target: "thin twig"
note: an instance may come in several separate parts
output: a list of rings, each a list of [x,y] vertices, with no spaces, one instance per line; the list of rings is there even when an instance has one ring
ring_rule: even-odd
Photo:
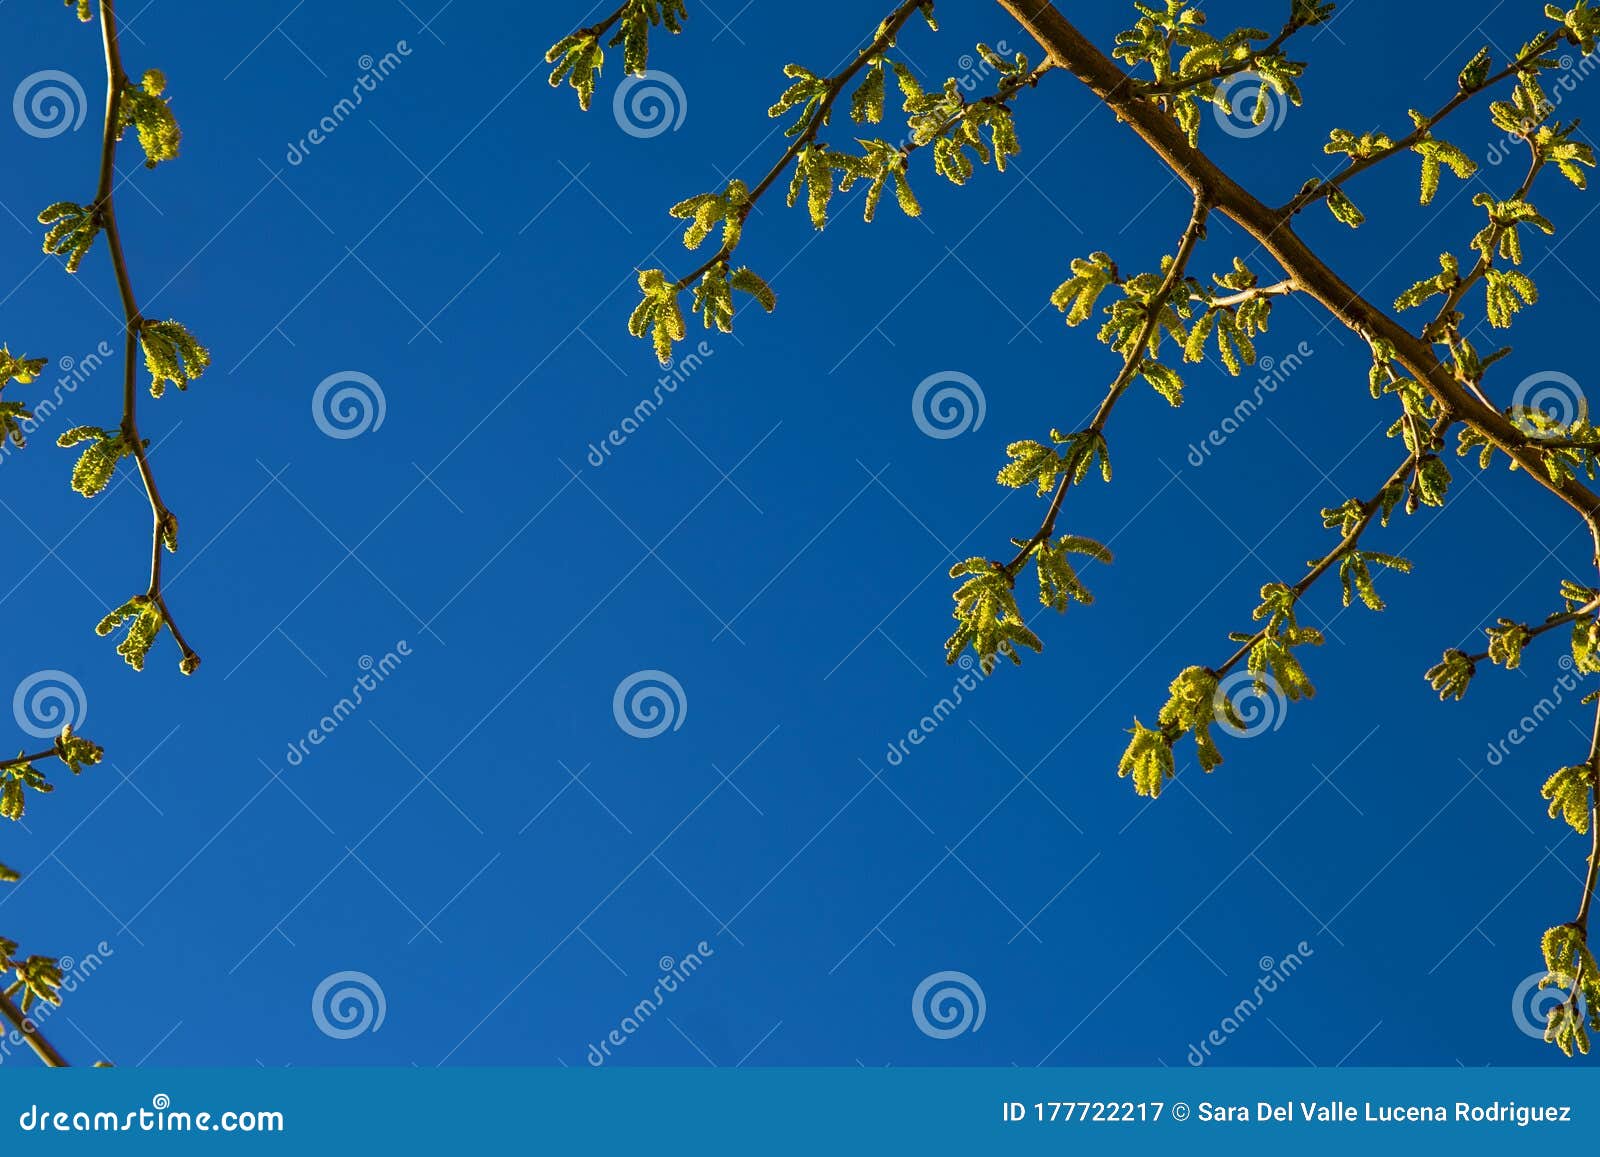
[[[1561,41],[1558,33],[1547,31],[1537,38],[1529,49],[1500,71],[1488,77],[1479,85],[1470,89],[1461,89],[1421,126],[1414,129],[1388,147],[1363,158],[1352,158],[1350,164],[1337,174],[1296,195],[1279,211],[1292,215],[1321,199],[1360,173],[1427,138],[1434,126],[1456,109],[1478,94],[1489,89],[1518,72],[1531,61],[1543,55]]]
[[[120,429],[125,443],[130,447],[152,511],[152,540],[148,598],[154,604],[179,647],[186,671],[199,664],[199,657],[185,639],[166,602],[162,586],[163,542],[177,520],[163,501],[137,423],[138,386],[137,367],[141,331],[145,323],[134,292],[125,257],[114,204],[115,165],[120,107],[124,89],[130,82],[121,62],[114,0],[101,0],[100,13],[107,77],[108,95],[97,192],[94,207],[110,252],[125,319],[123,413]]]
[[[1362,504],[1362,515],[1349,531],[1345,532],[1339,543],[1313,564],[1299,581],[1289,588],[1297,601],[1341,558],[1356,547],[1359,540],[1383,507],[1385,493],[1406,477],[1430,446],[1437,445],[1451,424],[1451,419],[1442,419],[1430,429],[1428,441],[1419,444],[1389,476],[1373,497]],[[1227,673],[1248,655],[1252,649],[1268,632],[1263,627],[1242,643],[1236,651],[1221,665],[1211,669],[1213,674],[1219,678]]]
[[[1112,382],[1084,433],[1101,435],[1115,406],[1133,380],[1148,355],[1148,346],[1158,327],[1162,313],[1182,280],[1184,272],[1196,246],[1205,233],[1205,223],[1211,207],[1202,194],[1197,193],[1189,222],[1181,238],[1176,254],[1160,286],[1146,305],[1146,318],[1118,373]],[[1048,540],[1053,532],[1067,492],[1073,481],[1073,470],[1062,472],[1041,527],[1020,547],[1018,554],[1003,568],[1012,580],[1037,545]]]

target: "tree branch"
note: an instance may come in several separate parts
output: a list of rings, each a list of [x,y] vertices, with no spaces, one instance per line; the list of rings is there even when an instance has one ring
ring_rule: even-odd
[[[1265,205],[1191,144],[1169,117],[1141,94],[1140,85],[1078,32],[1048,0],[997,0],[1058,63],[1073,73],[1155,151],[1184,182],[1247,232],[1271,254],[1295,285],[1320,302],[1337,320],[1369,342],[1386,341],[1395,352],[1395,359],[1439,402],[1444,414],[1470,424],[1584,518],[1600,556],[1600,496],[1576,479],[1552,480],[1545,474],[1539,444],[1503,414],[1476,397],[1436,355],[1430,345],[1356,292],[1293,232],[1289,213]]]
[[[1252,49],[1246,56],[1214,67],[1208,72],[1195,76],[1163,82],[1140,82],[1143,95],[1154,97],[1174,96],[1206,83],[1213,83],[1241,73],[1253,71],[1260,60],[1273,54],[1296,32],[1305,25],[1292,20],[1285,24],[1275,38],[1259,49]]]
[[[1535,40],[1529,49],[1504,68],[1471,89],[1461,89],[1421,126],[1415,128],[1390,146],[1365,157],[1352,159],[1346,168],[1332,177],[1319,182],[1297,194],[1279,211],[1291,216],[1327,196],[1330,191],[1341,186],[1360,173],[1427,138],[1433,128],[1444,118],[1478,94],[1491,88],[1515,74],[1528,63],[1546,53],[1560,41],[1559,33],[1547,31]]]
[[[0,993],[0,1014],[22,1036],[44,1064],[53,1068],[71,1067],[58,1050],[45,1038],[31,1019],[27,1018],[9,996]]]
[[[875,37],[843,71],[829,78],[825,96],[811,113],[804,129],[794,137],[787,149],[749,193],[746,202],[736,211],[741,225],[762,196],[770,189],[801,151],[815,142],[818,133],[828,119],[833,105],[845,86],[873,57],[882,53],[893,43],[899,31],[920,6],[923,0],[903,0],[880,25]],[[716,265],[729,259],[737,245],[725,243],[708,259],[695,269],[677,280],[674,286],[680,290],[685,289]]]
[[[1097,435],[1102,433],[1113,409],[1132,381],[1148,354],[1148,346],[1158,327],[1162,313],[1183,278],[1185,270],[1196,246],[1205,234],[1205,223],[1211,207],[1197,190],[1190,219],[1162,283],[1146,306],[1147,317],[1120,370],[1112,382],[1085,432]],[[1040,528],[1020,548],[1019,552],[1004,568],[1008,577],[1013,580],[1035,546],[1048,540],[1053,533],[1067,491],[1073,483],[1074,471],[1064,470]]]
[[[1439,445],[1451,423],[1451,419],[1442,419],[1429,430],[1429,436],[1394,469],[1372,498],[1362,503],[1362,515],[1335,547],[1311,565],[1306,574],[1290,588],[1297,602],[1334,564],[1355,547],[1383,506],[1385,492],[1405,479],[1426,451],[1426,447]],[[1215,676],[1222,677],[1247,656],[1251,650],[1268,632],[1263,627],[1247,640],[1221,665],[1210,669]]]
[[[159,611],[181,651],[181,669],[190,674],[201,661],[183,635],[166,602],[162,586],[163,541],[176,532],[176,517],[161,498],[144,440],[140,436],[137,420],[138,389],[137,366],[141,331],[145,323],[132,286],[116,216],[114,199],[116,149],[118,145],[120,112],[124,89],[130,82],[121,62],[115,0],[100,0],[100,17],[107,76],[108,95],[97,191],[93,207],[107,241],[125,318],[125,335],[122,434],[133,455],[152,513],[152,548],[147,596]]]

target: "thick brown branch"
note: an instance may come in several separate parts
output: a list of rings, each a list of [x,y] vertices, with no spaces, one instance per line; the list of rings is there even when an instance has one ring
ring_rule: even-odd
[[[1440,403],[1444,414],[1469,423],[1525,469],[1536,480],[1585,517],[1600,552],[1600,496],[1574,478],[1554,481],[1545,474],[1540,445],[1506,416],[1483,402],[1440,360],[1427,342],[1405,328],[1386,312],[1369,303],[1295,234],[1287,212],[1269,207],[1237,183],[1214,162],[1190,144],[1176,124],[1139,91],[1141,86],[1076,30],[1048,0],[998,0],[1058,63],[1073,73],[1125,122],[1193,189],[1246,231],[1272,255],[1294,284],[1316,299],[1348,328],[1370,342],[1386,341],[1395,352],[1395,359]]]

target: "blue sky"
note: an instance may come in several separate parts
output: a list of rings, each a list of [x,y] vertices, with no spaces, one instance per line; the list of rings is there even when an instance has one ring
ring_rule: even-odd
[[[4,598],[9,679],[57,669],[75,679],[108,762],[33,804],[4,853],[28,878],[0,900],[0,927],[28,950],[104,960],[49,1026],[72,1059],[172,1065],[580,1064],[689,952],[702,962],[607,1063],[664,1065],[1179,1065],[1292,952],[1301,965],[1213,1055],[1216,1064],[1540,1064],[1560,1058],[1519,1030],[1510,1006],[1547,926],[1572,914],[1584,848],[1543,813],[1537,789],[1588,737],[1577,696],[1495,766],[1485,753],[1563,677],[1558,645],[1537,647],[1520,672],[1484,672],[1464,704],[1439,705],[1421,672],[1500,614],[1540,619],[1587,560],[1582,529],[1525,478],[1459,467],[1449,506],[1392,525],[1375,545],[1416,559],[1414,576],[1379,579],[1389,611],[1340,610],[1332,587],[1312,594],[1306,612],[1330,637],[1309,663],[1320,692],[1202,778],[1186,745],[1178,784],[1150,806],[1113,774],[1132,716],[1152,717],[1178,669],[1224,658],[1263,581],[1292,577],[1328,544],[1316,510],[1373,490],[1395,461],[1388,405],[1366,397],[1366,349],[1301,301],[1279,303],[1260,353],[1302,362],[1198,467],[1188,455],[1256,386],[1198,366],[1179,411],[1140,386],[1111,421],[1116,482],[1072,492],[1065,527],[1110,543],[1117,561],[1085,572],[1097,602],[1039,622],[1046,653],[999,672],[897,765],[887,753],[962,677],[942,661],[954,559],[996,553],[1038,524],[1036,500],[992,485],[1006,442],[1084,423],[1116,367],[1112,355],[1047,305],[1071,258],[1102,248],[1133,270],[1172,250],[1189,210],[1189,194],[1069,76],[1056,73],[1017,103],[1023,156],[956,189],[920,170],[923,218],[859,221],[859,191],[841,199],[825,234],[771,198],[751,220],[742,256],[776,286],[777,314],[745,313],[600,467],[586,460],[662,375],[625,326],[639,266],[691,267],[665,207],[734,175],[759,177],[783,146],[765,115],[789,60],[831,70],[871,28],[858,4],[693,6],[685,35],[657,39],[651,61],[682,89],[683,123],[653,137],[627,134],[612,113],[616,58],[588,115],[544,84],[543,48],[594,14],[551,4],[216,5],[162,0],[130,15],[128,68],[164,67],[185,137],[180,161],[146,173],[126,146],[118,202],[134,279],[150,314],[180,318],[213,349],[214,366],[193,389],[142,406],[164,492],[184,524],[168,597],[206,664],[186,681],[166,640],[138,677],[89,628],[143,583],[148,513],[132,478],[89,504],[66,489],[70,458],[44,429],[0,470],[12,576]],[[1533,31],[1537,4],[1459,5],[1445,31],[1359,0],[1328,27],[1301,35],[1306,103],[1247,140],[1204,126],[1216,159],[1272,203],[1326,167],[1329,127],[1403,129],[1407,107],[1439,105],[1480,43],[1512,51]],[[37,137],[6,121],[4,340],[17,352],[83,361],[121,325],[103,250],[73,280],[38,252],[37,209],[92,191],[98,138],[92,108],[81,128]],[[1413,162],[1401,157],[1351,187],[1370,222],[1356,233],[1315,212],[1300,227],[1352,284],[1385,303],[1479,227],[1473,192],[1515,188],[1521,164],[1488,165],[1420,211]],[[1529,248],[1544,300],[1521,316],[1497,389],[1537,372],[1586,373],[1565,335],[1592,315],[1590,198],[1552,179],[1535,199],[1563,232]],[[11,5],[5,87],[60,69],[99,102],[98,38],[54,4]],[[902,37],[903,56],[930,82],[969,71],[977,39],[1039,54],[996,5],[952,4]],[[955,970],[983,990],[983,1025],[945,1040],[919,1031],[911,1001],[923,979]],[[343,1040],[319,1031],[312,994],[339,972],[361,972],[383,993],[383,1025]],[[912,418],[918,383],[954,372],[982,389],[984,421],[956,437],[929,438]],[[356,437],[328,437],[313,417],[318,384],[344,373],[378,384],[384,419]],[[615,691],[642,670],[672,676],[677,726],[645,740],[617,725]],[[116,369],[90,372],[51,422],[114,424]],[[399,61],[321,143],[291,152],[386,52]],[[389,653],[385,678],[322,743],[289,753]],[[1256,247],[1219,220],[1194,268],[1218,272]],[[1452,120],[1449,137],[1483,161],[1496,138],[1480,103]],[[1279,4],[1207,4],[1214,22],[1277,25]],[[1083,26],[1105,47],[1124,22],[1121,6],[1094,5]]]

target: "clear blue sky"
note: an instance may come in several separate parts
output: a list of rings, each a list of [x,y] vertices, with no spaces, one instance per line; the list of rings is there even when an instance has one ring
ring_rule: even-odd
[[[1278,305],[1262,354],[1313,353],[1201,467],[1187,457],[1254,386],[1203,366],[1177,412],[1140,386],[1111,422],[1116,483],[1073,491],[1066,526],[1111,543],[1117,562],[1086,572],[1097,603],[1040,621],[1047,652],[999,673],[896,767],[886,751],[949,693],[950,563],[1033,530],[1039,504],[991,484],[1007,441],[1082,424],[1116,366],[1086,327],[1069,331],[1046,300],[1073,257],[1104,248],[1131,271],[1172,249],[1189,195],[1066,74],[1018,102],[1023,157],[956,190],[920,170],[924,218],[860,223],[858,190],[822,236],[772,198],[752,220],[743,256],[778,289],[776,315],[750,314],[601,467],[585,460],[661,374],[624,326],[639,265],[689,266],[665,207],[732,174],[757,178],[782,146],[765,114],[788,60],[831,70],[878,18],[857,4],[693,6],[688,32],[654,46],[688,103],[681,127],[647,139],[624,134],[611,112],[618,54],[588,115],[544,84],[543,48],[591,15],[582,6],[395,2],[230,7],[166,0],[129,13],[128,67],[163,66],[185,135],[181,160],[147,174],[125,146],[119,206],[135,280],[150,313],[182,319],[213,348],[214,367],[191,391],[143,407],[165,493],[184,524],[169,597],[206,664],[185,681],[165,639],[139,678],[89,628],[143,582],[148,514],[131,480],[89,505],[65,488],[70,459],[46,430],[0,471],[9,536],[5,686],[51,668],[78,679],[108,762],[33,804],[3,851],[29,878],[0,901],[0,929],[30,950],[82,958],[104,940],[114,952],[51,1025],[69,1056],[131,1064],[580,1064],[653,987],[660,962],[709,944],[702,968],[614,1053],[623,1064],[1177,1064],[1253,990],[1262,964],[1309,946],[1299,972],[1215,1053],[1219,1064],[1538,1064],[1560,1058],[1516,1028],[1512,990],[1538,966],[1538,936],[1575,909],[1582,841],[1543,817],[1538,785],[1582,749],[1589,722],[1573,701],[1497,767],[1485,753],[1560,678],[1559,645],[1537,647],[1520,673],[1485,672],[1464,704],[1439,705],[1421,672],[1500,613],[1539,619],[1586,561],[1582,531],[1523,477],[1459,468],[1449,508],[1401,521],[1374,541],[1419,562],[1413,577],[1380,579],[1389,612],[1339,611],[1332,587],[1307,600],[1330,640],[1309,662],[1320,692],[1268,736],[1225,744],[1226,766],[1202,778],[1186,744],[1179,783],[1150,807],[1113,773],[1133,714],[1150,719],[1178,669],[1223,658],[1264,581],[1292,577],[1328,544],[1316,510],[1371,491],[1393,464],[1389,406],[1366,397],[1366,349],[1298,301]],[[1318,171],[1329,127],[1404,129],[1407,106],[1436,107],[1480,42],[1513,51],[1531,32],[1535,3],[1455,5],[1446,27],[1360,0],[1325,30],[1301,36],[1307,104],[1252,140],[1205,132],[1228,169],[1272,202]],[[38,253],[37,209],[92,193],[97,146],[94,110],[80,129],[38,139],[5,120],[4,339],[15,352],[82,359],[121,324],[103,249],[72,279]],[[1384,303],[1479,227],[1472,192],[1514,188],[1521,162],[1446,183],[1435,211],[1416,208],[1414,163],[1403,157],[1352,186],[1371,222],[1355,234],[1316,212],[1302,226],[1348,279]],[[1564,232],[1529,251],[1545,299],[1521,318],[1496,388],[1538,371],[1588,372],[1559,336],[1593,316],[1591,199],[1552,179],[1537,200]],[[100,101],[98,38],[55,3],[0,8],[11,45],[0,91],[59,68]],[[1032,48],[996,5],[945,4],[939,35],[914,24],[901,48],[930,82],[966,70],[975,40]],[[947,969],[971,975],[987,999],[982,1028],[944,1041],[919,1032],[910,1005],[919,981]],[[985,394],[984,424],[956,438],[928,438],[911,418],[917,384],[943,371],[970,374]],[[344,970],[374,977],[387,1002],[380,1030],[331,1040],[310,1014],[318,982]],[[383,425],[351,439],[326,437],[311,416],[317,385],[342,370],[371,375],[386,399]],[[637,740],[613,719],[615,689],[643,669],[669,672],[688,703],[678,729]],[[358,711],[294,765],[288,750],[402,639],[410,651]],[[400,41],[410,53],[321,144],[287,154]],[[116,422],[116,371],[105,367],[68,396],[55,424]],[[1195,266],[1207,273],[1256,248],[1219,221]],[[1277,26],[1282,3],[1208,4],[1216,21]],[[1495,136],[1478,104],[1447,135],[1482,160]],[[1105,47],[1124,22],[1121,5],[1093,5],[1084,26]]]

